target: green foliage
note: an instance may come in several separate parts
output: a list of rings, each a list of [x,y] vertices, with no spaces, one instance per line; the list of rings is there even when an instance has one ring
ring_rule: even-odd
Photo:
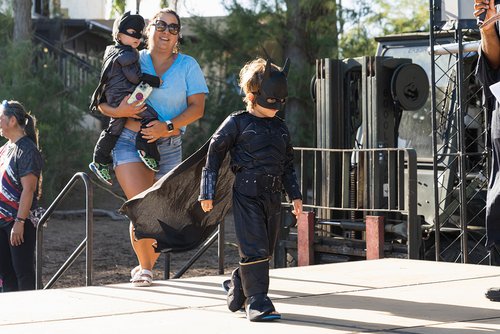
[[[341,44],[341,48],[342,58],[352,58],[361,56],[374,55],[376,50],[376,43],[375,39],[370,36],[369,32],[365,26],[360,25],[350,29],[349,31],[342,36],[340,44]]]
[[[13,9],[13,5],[14,5],[12,0],[0,0],[0,8],[2,9],[2,13],[1,11],[0,16],[7,15],[12,15]],[[0,29],[2,29],[1,27]]]
[[[94,139],[90,138],[91,132],[83,128],[81,124],[83,116],[87,108],[90,86],[77,91],[66,89],[59,73],[56,60],[40,47],[32,44],[28,41],[22,42],[13,42],[4,28],[0,33],[0,56],[2,60],[0,64],[0,98],[20,101],[38,119],[39,139],[45,165],[43,171],[43,203],[50,203],[63,187],[76,172],[86,169],[86,164],[90,161]]]
[[[397,6],[387,0],[361,0],[355,3],[355,9],[340,8],[340,1],[332,0],[258,0],[248,1],[245,7],[235,0],[224,2],[229,15],[223,20],[208,21],[204,18],[194,18],[189,24],[195,32],[195,39],[184,42],[183,49],[196,58],[204,70],[210,90],[206,103],[205,116],[197,127],[190,126],[189,135],[185,137],[186,153],[190,153],[209,137],[227,115],[233,111],[245,108],[237,83],[240,68],[247,62],[259,56],[266,57],[263,51],[264,47],[276,63],[280,65],[286,57],[290,57],[292,62],[289,78],[289,98],[286,117],[295,144],[309,146],[313,146],[315,129],[314,118],[314,106],[309,94],[309,85],[315,70],[316,59],[325,58],[347,58],[375,54],[376,42],[374,37],[384,35],[426,29],[428,20],[427,1],[421,0],[400,0]]]
[[[343,58],[355,57],[375,54],[376,44],[374,37],[407,32],[422,31],[428,30],[429,19],[428,6],[428,0],[400,0],[396,7],[393,1],[385,0],[363,0],[356,3],[354,9],[343,9],[342,14],[346,24],[347,30],[343,32],[340,42],[341,48],[341,54]]]
[[[126,0],[113,0],[112,3],[111,13],[111,17],[117,17],[122,15],[125,11],[126,4]]]
[[[200,18],[192,18],[196,38],[182,46],[186,52],[196,58],[204,70],[210,90],[207,100],[205,115],[201,121],[199,131],[190,131],[184,142],[193,142],[192,147],[209,137],[227,115],[234,111],[245,109],[237,82],[240,69],[247,62],[259,57],[266,57],[264,48],[275,62],[280,66],[286,57],[290,57],[292,65],[289,77],[289,93],[290,99],[298,109],[294,109],[293,113],[284,116],[292,122],[290,129],[295,143],[312,146],[314,114],[314,107],[309,94],[309,86],[317,57],[333,57],[337,51],[337,41],[332,34],[332,26],[336,26],[336,2],[332,0],[294,0],[298,7],[298,13],[287,12],[287,6],[290,1],[275,1],[253,0],[246,8],[236,1],[226,2],[226,9],[229,14],[223,21],[210,21]]]
[[[265,29],[271,19],[267,8],[261,12],[257,13],[234,2],[230,7],[230,13],[225,19],[223,24],[219,21],[207,21],[201,18],[192,18],[192,23],[196,33],[196,39],[192,41],[186,41],[182,48],[188,54],[194,56],[203,68],[210,92],[206,100],[205,115],[201,121],[199,129],[194,131],[194,124],[189,127],[189,135],[184,138],[186,155],[190,153],[204,142],[215,130],[219,126],[223,119],[233,111],[245,109],[237,82],[239,71],[244,64],[259,56],[263,56],[262,46],[266,44],[259,42],[275,42],[271,37],[272,30]]]
[[[338,6],[336,0],[299,0],[301,13],[304,22],[305,48],[309,60],[314,62],[315,59],[329,57],[337,58],[338,52],[338,42],[337,35],[339,30],[341,30],[341,23],[338,17]],[[296,20],[292,16],[291,20]],[[288,38],[294,38],[292,35]]]

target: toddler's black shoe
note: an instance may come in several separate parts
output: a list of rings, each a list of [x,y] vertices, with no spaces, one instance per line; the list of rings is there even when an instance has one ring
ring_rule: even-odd
[[[98,179],[107,185],[110,186],[112,185],[109,166],[108,164],[102,164],[94,162],[89,163],[89,168],[90,168],[92,172],[94,172]]]
[[[140,157],[143,162],[147,167],[155,172],[158,172],[159,170],[159,164],[157,160],[153,158],[146,155],[146,152],[142,151],[144,150],[139,150],[136,152],[138,152]]]

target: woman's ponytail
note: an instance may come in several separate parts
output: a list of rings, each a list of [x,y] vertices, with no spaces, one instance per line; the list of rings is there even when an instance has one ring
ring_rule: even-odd
[[[28,113],[26,113],[26,119],[25,132],[28,137],[34,142],[37,148],[39,148],[38,141],[38,131],[36,127],[36,118],[32,115]]]

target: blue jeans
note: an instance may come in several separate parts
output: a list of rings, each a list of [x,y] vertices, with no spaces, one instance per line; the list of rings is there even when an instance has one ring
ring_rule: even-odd
[[[26,220],[24,228],[24,242],[19,246],[12,246],[10,243],[10,236],[13,224],[4,228],[0,228],[0,276],[3,281],[3,292],[27,290],[35,290],[35,268],[34,264],[35,256],[34,252],[36,243],[36,229],[30,220]]]
[[[160,156],[159,172],[155,174],[155,179],[159,179],[179,164],[182,160],[182,140],[180,135],[166,138],[161,138],[156,141]],[[142,162],[136,149],[135,140],[137,133],[129,129],[124,128],[112,152],[113,162],[113,167],[115,168],[119,165],[132,162]]]

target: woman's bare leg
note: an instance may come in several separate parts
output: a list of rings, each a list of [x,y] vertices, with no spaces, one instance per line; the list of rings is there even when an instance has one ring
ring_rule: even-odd
[[[141,162],[134,162],[120,165],[115,168],[115,172],[117,179],[127,198],[129,199],[150,187],[154,182],[154,172],[150,170]],[[145,239],[135,240],[132,223],[130,225],[130,238],[132,246],[142,269],[152,270],[153,267],[160,254],[155,252],[152,246],[155,241],[154,239]]]

